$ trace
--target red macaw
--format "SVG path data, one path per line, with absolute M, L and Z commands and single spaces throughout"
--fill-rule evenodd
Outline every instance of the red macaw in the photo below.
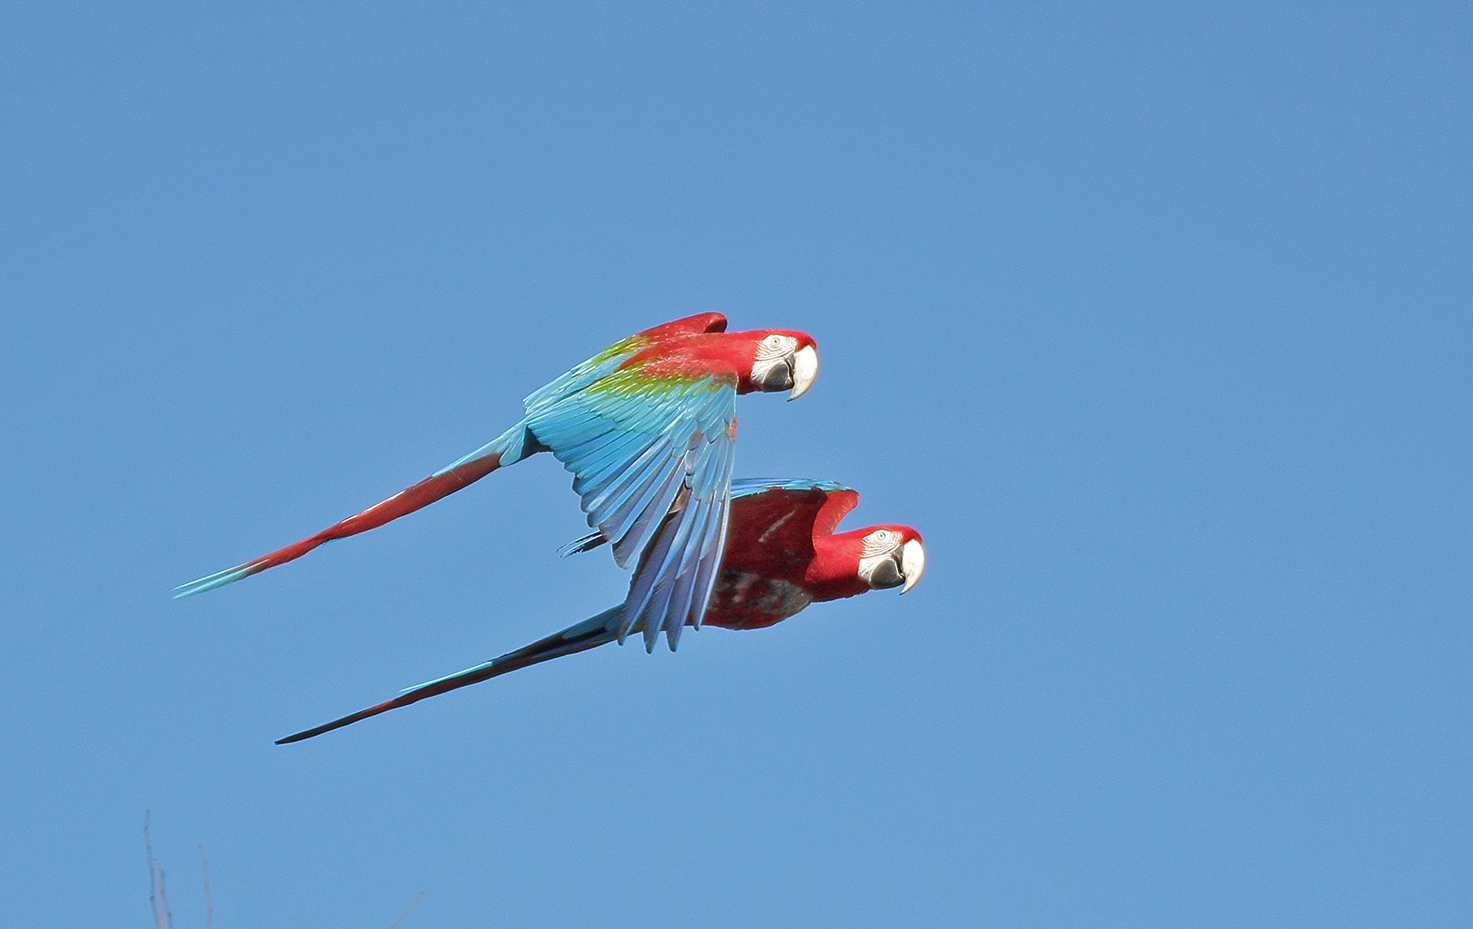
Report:
M 703 622 L 732 630 L 768 627 L 798 613 L 811 603 L 851 597 L 875 589 L 899 587 L 904 594 L 920 580 L 926 563 L 921 538 L 913 528 L 896 525 L 874 526 L 835 534 L 838 522 L 858 504 L 858 493 L 841 485 L 822 481 L 739 480 L 732 484 L 730 521 L 724 557 Z M 624 614 L 634 598 L 637 578 L 626 602 L 549 637 L 466 670 L 409 689 L 396 698 L 317 727 L 280 739 L 277 744 L 301 741 L 411 703 L 535 664 L 619 640 Z M 597 533 L 569 546 L 579 552 L 604 543 Z
M 789 391 L 792 400 L 809 390 L 819 369 L 815 341 L 805 333 L 782 330 L 725 333 L 727 321 L 720 313 L 705 313 L 663 324 L 619 341 L 524 399 L 526 417 L 498 438 L 407 489 L 308 538 L 257 559 L 175 588 L 175 598 L 207 591 L 295 559 L 326 542 L 373 529 L 465 487 L 493 471 L 548 450 L 571 472 L 589 523 L 610 544 L 620 568 L 637 563 L 631 604 L 619 626 L 619 641 L 638 623 L 650 650 L 662 628 L 673 651 L 683 624 L 703 617 L 726 536 L 735 433 L 735 395 L 755 391 Z

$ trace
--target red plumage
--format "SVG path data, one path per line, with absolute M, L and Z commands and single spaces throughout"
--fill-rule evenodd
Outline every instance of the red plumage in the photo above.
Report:
M 824 602 L 856 596 L 872 589 L 858 572 L 865 536 L 880 528 L 900 533 L 902 540 L 921 539 L 913 528 L 901 526 L 872 526 L 840 534 L 833 532 L 843 517 L 858 505 L 859 493 L 849 489 L 826 491 L 817 487 L 801 491 L 779 488 L 734 499 L 726 549 L 717 586 L 702 623 L 733 629 L 764 628 L 786 619 L 813 602 Z

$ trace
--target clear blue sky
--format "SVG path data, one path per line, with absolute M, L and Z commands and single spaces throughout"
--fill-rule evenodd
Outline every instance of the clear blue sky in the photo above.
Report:
M 1473 907 L 1473 432 L 1473 16 L 1466 4 L 1230 4 L 1221 9 L 1030 3 L 1010 5 L 494 5 L 12 5 L 0 30 L 0 609 L 4 610 L 0 881 L 10 926 L 147 926 L 142 816 L 149 808 L 181 929 L 203 924 L 196 844 L 209 853 L 216 926 L 385 926 L 425 890 L 403 927 L 1464 926 Z M 801 402 L 742 398 L 739 475 L 838 479 L 864 494 L 848 526 L 903 521 L 925 534 L 930 570 L 918 590 L 819 606 L 770 631 L 686 635 L 678 654 L 611 647 L 512 675 L 291 747 L 271 741 L 528 642 L 618 602 L 626 581 L 602 552 L 563 562 L 553 550 L 585 531 L 566 473 L 541 457 L 397 523 L 223 591 L 174 603 L 170 587 L 285 544 L 399 489 L 493 437 L 518 417 L 520 397 L 618 337 L 676 316 L 715 309 L 738 326 L 802 328 L 819 339 L 823 373 Z

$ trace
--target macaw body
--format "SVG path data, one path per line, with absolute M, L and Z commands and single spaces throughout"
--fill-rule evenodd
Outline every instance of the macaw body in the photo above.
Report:
M 638 624 L 650 649 L 662 628 L 673 651 L 683 625 L 704 615 L 726 535 L 736 422 L 734 397 L 746 392 L 789 390 L 792 400 L 808 390 L 817 374 L 817 353 L 811 336 L 786 330 L 727 333 L 723 315 L 710 312 L 663 324 L 617 342 L 526 398 L 524 419 L 492 441 L 409 488 L 322 531 L 262 557 L 175 588 L 176 598 L 210 590 L 299 558 L 319 545 L 375 528 L 456 492 L 496 470 L 548 450 L 571 472 L 589 523 L 610 546 L 621 568 L 637 563 L 630 603 L 621 620 L 619 640 Z
M 924 552 L 919 534 L 908 526 L 888 525 L 836 533 L 838 522 L 858 504 L 858 492 L 833 482 L 741 480 L 732 484 L 730 518 L 724 556 L 703 618 L 704 624 L 739 630 L 769 627 L 802 611 L 811 603 L 847 598 L 875 589 L 899 586 L 906 592 L 919 580 L 924 569 Z M 480 665 L 410 689 L 394 699 L 280 740 L 278 744 L 300 741 L 408 704 L 535 664 L 621 640 L 621 626 L 637 585 L 637 577 L 627 601 L 562 631 Z M 573 551 L 584 551 L 604 543 L 597 533 L 570 546 Z M 632 627 L 639 630 L 644 619 L 637 619 Z

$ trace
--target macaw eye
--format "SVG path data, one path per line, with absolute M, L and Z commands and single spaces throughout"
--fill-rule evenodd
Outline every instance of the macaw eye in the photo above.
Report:
M 876 529 L 867 534 L 863 540 L 861 558 L 887 556 L 895 551 L 901 542 L 901 534 L 892 530 Z
M 766 337 L 763 341 L 765 346 L 772 348 L 781 348 L 784 344 L 784 337 L 777 334 L 773 334 Z

